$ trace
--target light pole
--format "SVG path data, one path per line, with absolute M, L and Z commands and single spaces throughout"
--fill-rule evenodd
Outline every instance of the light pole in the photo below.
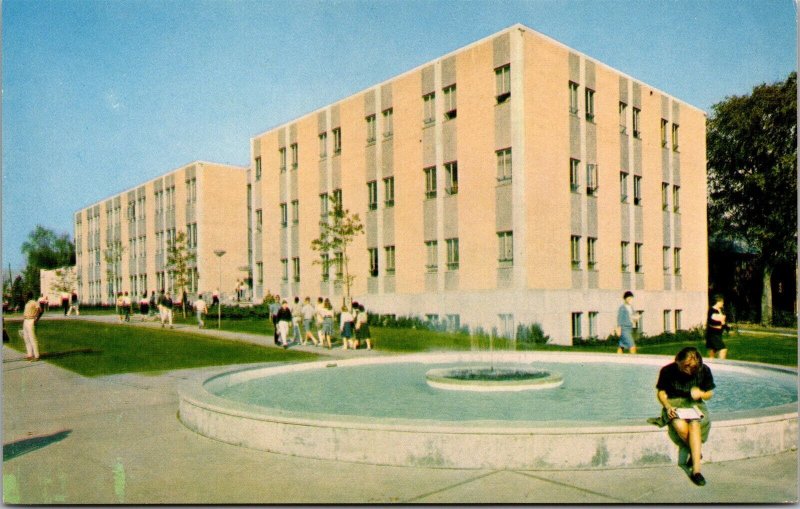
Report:
M 219 294 L 218 307 L 218 329 L 221 329 L 221 303 L 222 299 L 221 284 L 222 279 L 221 278 L 221 259 L 224 254 L 226 254 L 225 250 L 218 249 L 213 252 L 218 257 L 219 261 L 219 283 L 218 290 Z

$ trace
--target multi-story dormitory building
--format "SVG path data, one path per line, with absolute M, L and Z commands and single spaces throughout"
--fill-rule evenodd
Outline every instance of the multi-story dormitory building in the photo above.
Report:
M 251 139 L 252 168 L 249 174 L 250 250 L 256 300 L 268 292 L 289 296 L 340 296 L 335 267 L 325 274 L 311 245 L 332 195 L 338 195 L 347 209 L 360 215 L 366 227 L 349 252 L 355 278 L 354 297 L 375 313 L 427 317 L 512 335 L 517 325 L 538 322 L 556 342 L 569 343 L 571 338 L 604 337 L 612 331 L 624 290 L 636 293 L 635 307 L 644 312 L 641 327 L 647 335 L 702 324 L 707 298 L 706 172 L 704 112 L 523 26 L 517 25 Z
M 211 292 L 220 287 L 220 277 L 225 294 L 232 292 L 238 282 L 246 279 L 247 251 L 246 168 L 197 161 L 129 190 L 108 198 L 75 213 L 76 266 L 78 291 L 83 303 L 114 303 L 113 290 L 127 291 L 136 296 L 164 289 L 177 295 L 172 274 L 166 269 L 167 247 L 180 231 L 185 232 L 189 248 L 196 256 L 188 291 L 190 295 L 200 292 Z M 227 251 L 220 259 L 215 254 L 215 250 Z M 109 263 L 116 251 L 122 255 Z

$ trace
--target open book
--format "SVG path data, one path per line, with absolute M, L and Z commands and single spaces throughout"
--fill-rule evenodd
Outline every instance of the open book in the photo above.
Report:
M 677 415 L 678 419 L 689 420 L 698 420 L 702 419 L 704 415 L 699 409 L 696 405 L 689 408 L 675 408 Z

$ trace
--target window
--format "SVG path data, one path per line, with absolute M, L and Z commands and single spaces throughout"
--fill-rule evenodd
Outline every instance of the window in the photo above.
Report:
M 680 211 L 680 186 L 674 185 L 672 190 L 673 200 L 673 211 L 677 213 L 678 212 Z
M 257 283 L 262 284 L 263 282 L 263 262 L 256 262 L 256 269 Z
M 286 171 L 286 149 L 287 148 L 283 147 L 279 149 L 279 159 L 280 171 L 282 172 Z
M 389 177 L 384 179 L 383 178 L 384 190 L 384 203 L 385 207 L 394 207 L 394 177 Z
M 634 107 L 632 110 L 633 136 L 636 138 L 641 139 L 640 124 L 640 116 L 641 110 Z
M 334 263 L 336 272 L 335 275 L 337 280 L 341 280 L 343 277 L 343 269 L 344 265 L 343 258 L 343 252 L 335 252 L 334 255 Z
M 667 120 L 662 118 L 661 120 L 660 129 L 660 134 L 661 146 L 666 148 L 667 144 L 667 128 L 668 122 Z
M 423 170 L 425 174 L 426 186 L 426 190 L 425 197 L 429 199 L 437 197 L 436 167 L 434 166 L 432 167 L 426 168 Z
M 586 112 L 585 117 L 587 121 L 594 122 L 594 96 L 595 92 L 587 87 L 585 90 Z
M 681 252 L 681 248 L 676 247 L 673 251 L 673 266 L 675 275 L 681 275 L 681 258 L 680 256 Z
M 598 338 L 597 327 L 597 323 L 598 311 L 589 311 L 588 314 L 588 338 Z
M 293 143 L 290 148 L 291 148 L 292 165 L 292 169 L 297 169 L 298 165 L 299 156 L 298 151 L 298 145 L 297 143 Z
M 448 270 L 457 270 L 459 267 L 459 238 L 452 238 L 450 239 L 446 239 L 447 249 L 447 266 Z
M 587 266 L 589 270 L 594 270 L 596 266 L 596 243 L 597 239 L 592 237 L 587 237 Z
M 320 214 L 323 219 L 327 218 L 329 210 L 329 196 L 326 192 L 319 195 L 320 201 Z
M 582 338 L 581 326 L 582 318 L 582 313 L 578 312 L 571 313 L 571 324 L 572 340 L 573 342 L 580 341 Z
M 663 331 L 666 332 L 671 332 L 672 320 L 672 315 L 671 310 L 664 310 L 663 313 Z
M 330 257 L 327 253 L 321 255 L 321 281 L 329 281 L 330 269 L 331 262 Z
M 374 142 L 376 138 L 376 118 L 374 114 L 366 117 L 367 135 L 366 141 L 369 144 Z
M 497 232 L 498 240 L 498 261 L 503 265 L 509 265 L 513 263 L 513 232 L 510 231 Z
M 383 134 L 384 138 L 390 138 L 393 134 L 393 108 L 388 108 L 382 112 L 383 116 Z
M 580 270 L 580 236 L 570 236 L 571 255 L 571 265 L 573 270 Z
M 327 157 L 327 132 L 323 132 L 319 134 L 319 158 L 323 158 Z
M 512 178 L 512 152 L 511 148 L 508 148 L 496 151 L 497 165 L 497 180 L 501 182 L 510 181 Z
M 596 164 L 589 163 L 586 168 L 587 176 L 586 185 L 586 189 L 587 195 L 592 196 L 596 195 L 598 187 L 598 170 Z
M 370 277 L 377 277 L 379 268 L 378 267 L 378 253 L 377 248 L 368 248 L 368 251 L 370 263 Z
M 255 158 L 255 180 L 257 181 L 261 179 L 262 169 L 262 161 L 260 156 Z
M 447 194 L 453 195 L 458 193 L 458 165 L 456 161 L 452 161 L 444 165 L 446 176 L 446 185 L 445 190 Z
M 451 119 L 456 118 L 457 114 L 456 87 L 455 83 L 443 89 L 444 101 L 444 114 L 446 119 Z
M 340 154 L 341 152 L 342 145 L 341 132 L 341 128 L 336 128 L 332 130 L 334 140 L 334 154 Z
M 672 147 L 673 151 L 678 151 L 679 147 L 679 125 L 673 123 L 672 128 Z
M 284 282 L 288 282 L 288 259 L 284 258 L 282 260 L 281 258 L 282 272 L 282 281 Z
M 625 134 L 627 133 L 627 104 L 623 102 L 619 102 L 619 123 L 620 133 Z
M 385 270 L 386 274 L 391 275 L 395 273 L 395 246 L 385 246 L 385 263 L 386 267 Z
M 367 183 L 368 189 L 368 210 L 377 210 L 377 181 L 371 181 Z
M 634 205 L 641 205 L 642 198 L 641 191 L 641 182 L 642 176 L 633 176 L 634 199 Z
M 292 203 L 292 223 L 296 225 L 299 221 L 299 201 L 297 200 L 293 200 Z
M 286 227 L 288 223 L 288 215 L 287 204 L 285 203 L 281 203 L 280 206 L 281 221 L 281 225 L 282 227 Z
M 570 114 L 577 115 L 579 110 L 578 99 L 578 92 L 579 86 L 577 83 L 570 81 L 569 84 L 569 98 L 570 102 L 569 109 Z
M 628 172 L 620 172 L 620 200 L 623 204 L 628 202 Z
M 342 210 L 343 206 L 343 201 L 342 190 L 340 189 L 335 189 L 332 194 L 333 201 L 335 206 L 337 210 Z
M 667 210 L 669 205 L 668 201 L 669 189 L 669 184 L 664 182 L 662 182 L 661 190 L 662 206 L 662 210 Z
M 621 241 L 621 272 L 628 272 L 629 268 L 629 256 L 628 252 L 629 248 L 629 242 L 625 241 Z
M 436 93 L 432 92 L 423 96 L 423 104 L 424 108 L 423 113 L 423 118 L 424 124 L 431 124 L 435 122 L 435 94 Z
M 641 273 L 643 269 L 642 246 L 644 245 L 641 243 L 635 243 L 634 248 L 634 265 L 635 265 L 634 269 L 636 273 Z
M 299 282 L 300 280 L 300 260 L 297 256 L 292 258 L 293 270 L 293 281 L 295 282 Z
M 438 268 L 438 241 L 425 241 L 426 251 L 426 268 L 427 272 L 432 273 L 437 272 Z
M 495 68 L 496 82 L 496 99 L 498 104 L 504 102 L 509 99 L 511 94 L 510 81 L 510 64 L 507 64 L 496 69 Z
M 674 313 L 674 328 L 676 332 L 680 330 L 682 330 L 682 310 L 678 309 L 676 309 Z
M 573 192 L 577 192 L 579 188 L 580 184 L 579 180 L 580 174 L 580 160 L 570 158 L 570 190 Z
M 670 246 L 663 246 L 662 251 L 662 258 L 663 272 L 668 275 L 670 271 Z
M 510 339 L 514 339 L 515 337 L 516 330 L 514 326 L 514 314 L 498 314 L 499 324 L 498 337 L 501 337 Z
M 439 318 L 438 314 L 427 314 L 425 315 L 427 323 L 435 324 L 438 322 Z
M 262 231 L 262 226 L 263 216 L 262 209 L 258 209 L 255 211 L 256 217 L 256 229 L 257 233 Z
M 446 314 L 447 326 L 448 331 L 455 331 L 460 329 L 460 315 L 456 314 Z

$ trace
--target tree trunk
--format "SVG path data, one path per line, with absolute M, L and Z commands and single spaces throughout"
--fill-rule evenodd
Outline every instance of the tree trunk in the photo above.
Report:
M 771 285 L 772 267 L 766 264 L 763 269 L 762 279 L 763 287 L 762 285 L 761 306 L 761 325 L 768 326 L 772 324 L 772 314 L 773 310 L 772 301 L 772 292 Z

